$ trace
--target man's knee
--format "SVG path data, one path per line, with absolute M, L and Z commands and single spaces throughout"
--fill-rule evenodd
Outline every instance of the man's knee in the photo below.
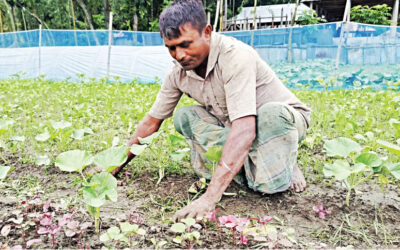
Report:
M 180 108 L 175 112 L 173 122 L 174 122 L 174 126 L 178 133 L 182 134 L 186 137 L 191 137 L 187 135 L 188 131 L 188 128 L 190 128 L 190 123 L 193 119 L 191 118 L 196 115 L 194 109 L 199 107 L 193 106 L 184 106 Z

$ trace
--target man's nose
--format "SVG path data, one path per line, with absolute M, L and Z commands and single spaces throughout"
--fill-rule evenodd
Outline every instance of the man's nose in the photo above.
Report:
M 176 59 L 177 61 L 181 61 L 185 58 L 186 54 L 184 50 L 184 49 L 177 47 L 176 50 Z

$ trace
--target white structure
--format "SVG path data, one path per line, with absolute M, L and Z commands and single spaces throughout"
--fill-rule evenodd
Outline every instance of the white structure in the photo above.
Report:
M 295 4 L 277 4 L 279 5 L 274 5 L 258 6 L 256 12 L 257 19 L 256 22 L 258 27 L 277 26 L 286 26 L 291 20 L 295 10 Z M 227 26 L 236 25 L 242 29 L 248 29 L 253 26 L 254 12 L 254 7 L 243 7 L 242 11 L 236 16 L 232 20 L 228 20 Z M 296 21 L 306 11 L 312 10 L 311 8 L 301 3 L 298 7 L 296 18 Z

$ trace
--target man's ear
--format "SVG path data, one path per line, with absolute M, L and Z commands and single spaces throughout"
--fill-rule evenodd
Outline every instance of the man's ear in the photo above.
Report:
M 209 38 L 207 39 L 211 38 L 212 28 L 210 24 L 207 24 L 203 29 L 203 36 L 204 34 L 205 38 Z

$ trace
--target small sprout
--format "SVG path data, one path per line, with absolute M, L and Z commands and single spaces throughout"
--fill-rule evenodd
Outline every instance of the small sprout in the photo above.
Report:
M 323 204 L 320 204 L 316 206 L 313 206 L 313 210 L 318 213 L 319 217 L 319 218 L 324 219 L 325 219 L 325 215 L 327 214 L 331 214 L 331 210 L 329 209 L 325 209 L 323 208 Z

